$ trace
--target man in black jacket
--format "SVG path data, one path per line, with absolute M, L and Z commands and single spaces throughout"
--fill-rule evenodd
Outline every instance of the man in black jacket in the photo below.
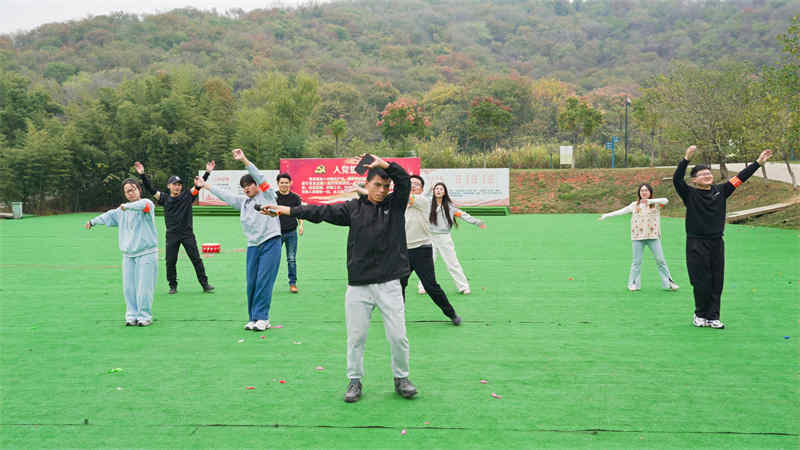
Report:
M 368 165 L 367 195 L 342 203 L 322 206 L 306 205 L 291 207 L 276 205 L 265 206 L 262 211 L 266 214 L 289 215 L 316 223 L 323 221 L 336 225 L 349 226 L 347 252 L 348 285 L 345 297 L 347 333 L 347 374 L 350 381 L 344 399 L 347 403 L 358 401 L 362 395 L 363 357 L 372 310 L 377 306 L 382 314 L 386 336 L 390 344 L 395 391 L 407 399 L 417 394 L 417 388 L 409 381 L 409 344 L 406 335 L 404 302 L 400 280 L 410 274 L 406 245 L 404 216 L 410 193 L 410 181 L 408 173 L 399 165 L 374 156 L 374 161 Z M 394 192 L 389 193 L 390 181 L 394 182 Z M 352 159 L 351 163 L 355 165 L 359 159 Z
M 193 265 L 199 282 L 205 292 L 212 292 L 215 288 L 209 284 L 202 260 L 200 257 L 193 228 L 192 204 L 199 191 L 195 186 L 189 191 L 183 191 L 182 180 L 177 176 L 172 176 L 168 181 L 169 195 L 165 195 L 160 191 L 154 189 L 149 178 L 145 173 L 143 165 L 137 161 L 133 166 L 142 180 L 145 188 L 152 192 L 157 204 L 164 207 L 164 215 L 166 227 L 166 257 L 167 277 L 170 288 L 169 294 L 177 294 L 177 277 L 176 266 L 179 248 L 182 244 Z M 208 163 L 203 177 L 206 181 L 215 165 L 213 161 Z
M 726 218 L 726 201 L 739 185 L 746 181 L 772 154 L 772 150 L 764 150 L 755 163 L 749 165 L 730 180 L 720 184 L 713 184 L 713 175 L 709 166 L 697 165 L 692 169 L 690 174 L 696 187 L 690 187 L 684 180 L 685 172 L 691 158 L 696 150 L 696 146 L 692 145 L 685 151 L 685 156 L 679 163 L 673 176 L 673 183 L 686 208 L 685 226 L 687 235 L 686 246 L 686 263 L 695 298 L 695 309 L 693 324 L 698 327 L 710 327 L 716 329 L 724 329 L 724 324 L 719 319 L 724 276 L 724 247 L 723 234 Z

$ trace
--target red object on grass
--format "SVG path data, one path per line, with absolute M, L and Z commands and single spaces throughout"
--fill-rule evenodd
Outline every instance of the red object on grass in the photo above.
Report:
M 201 247 L 203 253 L 219 253 L 221 250 L 221 244 L 217 243 L 203 243 Z

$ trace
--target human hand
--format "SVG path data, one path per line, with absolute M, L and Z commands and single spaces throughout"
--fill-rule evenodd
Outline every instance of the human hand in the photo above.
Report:
M 234 159 L 235 159 L 244 163 L 247 164 L 248 161 L 242 149 L 238 148 L 232 151 Z
M 697 148 L 695 145 L 690 145 L 686 150 L 685 154 L 685 158 L 686 160 L 690 160 Z
M 143 175 L 144 173 L 144 166 L 138 161 L 137 160 L 134 164 L 134 168 L 138 174 Z
M 85 229 L 89 230 L 94 226 L 91 223 L 91 221 L 87 221 L 84 225 Z
M 762 165 L 771 157 L 773 153 L 771 149 L 765 149 L 760 155 L 757 161 L 760 165 Z
M 303 223 L 299 224 L 297 229 L 298 233 L 298 235 L 302 236 L 304 232 Z

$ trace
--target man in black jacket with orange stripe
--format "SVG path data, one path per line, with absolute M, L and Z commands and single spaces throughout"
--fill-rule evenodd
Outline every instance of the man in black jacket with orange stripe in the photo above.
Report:
M 694 293 L 695 309 L 693 324 L 698 327 L 725 328 L 724 324 L 720 321 L 720 307 L 724 276 L 724 243 L 722 238 L 726 219 L 726 201 L 736 188 L 748 179 L 772 154 L 772 150 L 764 150 L 755 163 L 749 165 L 730 180 L 714 185 L 710 166 L 698 165 L 692 169 L 690 174 L 696 187 L 690 187 L 684 180 L 685 172 L 691 158 L 696 150 L 696 146 L 692 145 L 685 151 L 685 156 L 679 163 L 673 176 L 673 183 L 686 208 L 685 226 L 687 235 L 686 246 L 686 260 L 687 268 Z
M 169 294 L 177 294 L 177 275 L 176 266 L 179 248 L 182 244 L 193 265 L 199 282 L 205 292 L 212 292 L 215 288 L 209 284 L 203 263 L 200 257 L 196 240 L 193 230 L 192 204 L 198 193 L 198 189 L 194 187 L 190 190 L 184 192 L 181 177 L 173 176 L 168 180 L 169 196 L 154 189 L 149 178 L 145 173 L 143 165 L 137 161 L 133 166 L 142 180 L 145 188 L 152 192 L 157 204 L 164 207 L 164 215 L 166 227 L 166 257 L 167 277 L 170 288 Z M 207 164 L 204 180 L 207 180 L 215 165 L 213 161 Z
M 348 284 L 345 299 L 345 314 L 347 329 L 347 375 L 350 381 L 344 397 L 345 402 L 357 402 L 362 396 L 363 357 L 372 310 L 377 307 L 382 314 L 386 336 L 390 344 L 395 391 L 404 398 L 410 398 L 417 394 L 417 388 L 409 381 L 409 345 L 406 333 L 404 301 L 400 279 L 408 277 L 410 272 L 405 233 L 405 212 L 410 193 L 410 175 L 399 165 L 375 157 L 367 166 L 367 195 L 342 203 L 318 206 L 312 205 L 295 206 L 265 205 L 261 213 L 276 215 L 287 215 L 317 223 L 323 221 L 336 225 L 349 227 L 347 249 Z M 394 192 L 389 193 L 389 186 L 394 181 Z M 359 160 L 353 159 L 351 163 L 355 165 Z

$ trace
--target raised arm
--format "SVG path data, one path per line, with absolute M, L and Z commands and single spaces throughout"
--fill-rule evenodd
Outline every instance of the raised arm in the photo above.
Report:
M 410 176 L 403 167 L 396 163 L 392 162 L 388 164 L 377 156 L 375 162 L 380 161 L 386 164 L 385 170 L 394 183 L 394 197 L 393 201 L 396 202 L 396 206 L 405 209 L 409 201 L 411 187 L 410 186 Z
M 692 145 L 686 149 L 684 158 L 679 162 L 673 175 L 673 183 L 677 193 L 681 198 L 685 198 L 689 191 L 689 188 L 684 179 L 686 170 L 690 160 L 696 150 L 696 146 Z
M 608 213 L 602 214 L 598 220 L 604 220 L 607 218 L 620 215 L 632 213 L 637 202 L 633 202 L 625 207 Z
M 245 200 L 243 196 L 236 195 L 224 190 L 216 188 L 212 185 L 206 184 L 205 180 L 198 175 L 195 179 L 195 185 L 198 189 L 207 188 L 211 193 L 230 206 L 237 209 L 241 210 L 241 207 Z
M 272 191 L 272 195 L 274 196 L 274 190 L 267 181 L 265 176 L 263 176 L 255 165 L 248 160 L 242 149 L 234 149 L 232 152 L 234 158 L 244 164 L 248 172 L 253 178 L 261 191 L 264 192 Z
M 161 203 L 161 192 L 157 190 L 153 187 L 150 179 L 145 172 L 143 165 L 137 160 L 134 164 L 134 168 L 139 176 L 145 189 L 152 193 L 152 197 L 156 199 L 157 202 Z
M 747 166 L 735 176 L 733 177 L 727 182 L 722 185 L 722 190 L 727 197 L 733 193 L 737 187 L 749 179 L 761 165 L 763 165 L 772 155 L 772 151 L 768 149 L 762 152 L 759 157 L 754 163 Z

